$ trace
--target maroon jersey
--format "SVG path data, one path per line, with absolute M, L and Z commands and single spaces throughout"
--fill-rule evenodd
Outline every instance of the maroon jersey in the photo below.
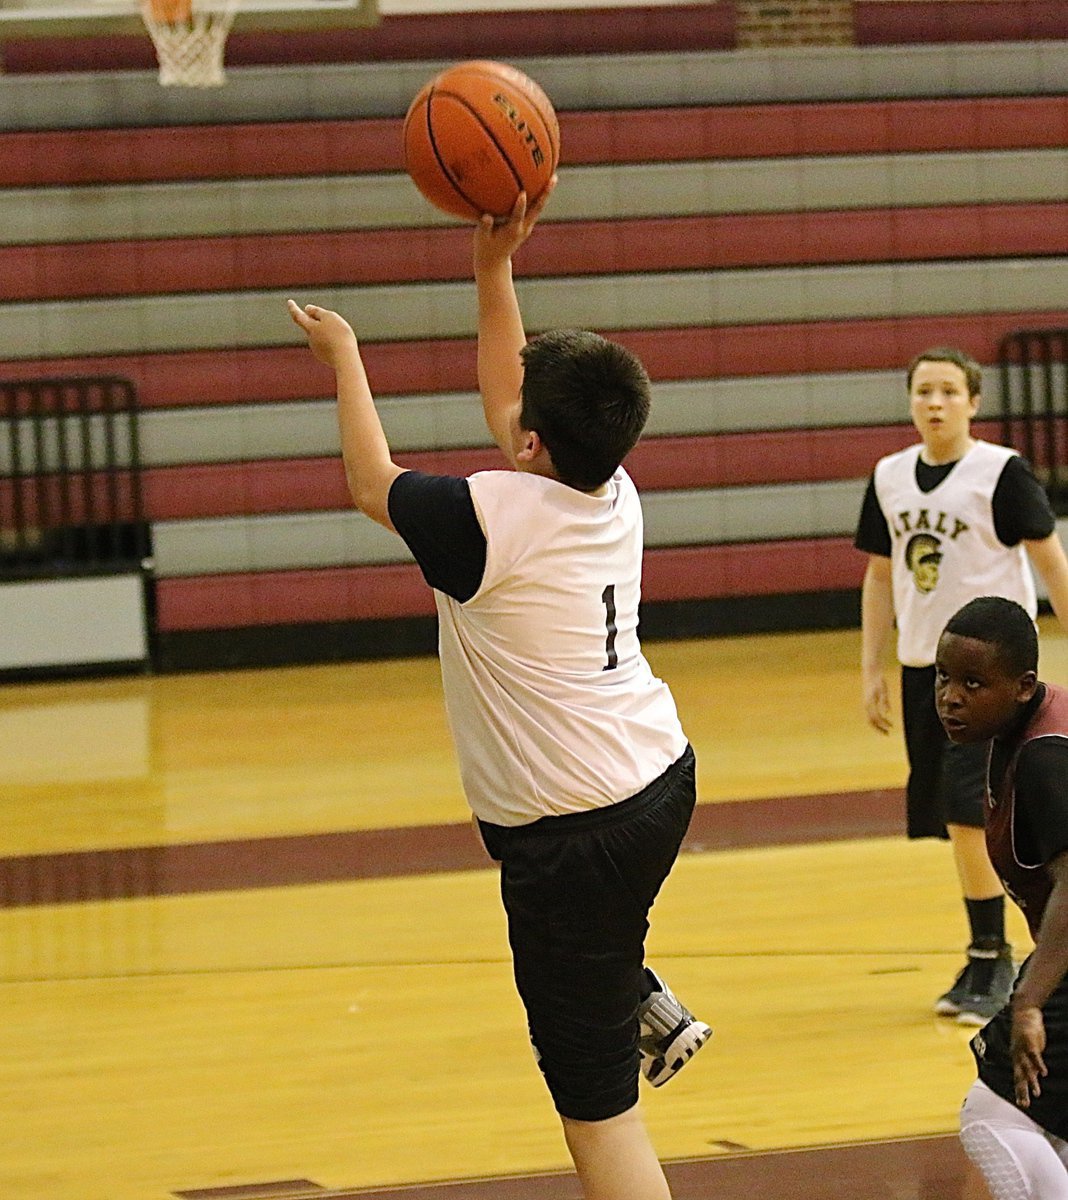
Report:
M 1063 769 L 1068 759 L 1068 689 L 1046 683 L 1022 726 L 1006 737 L 995 739 L 991 754 L 986 839 L 990 859 L 1006 891 L 1024 912 L 1032 937 L 1036 936 L 1053 884 L 1045 865 L 1068 846 L 1068 778 Z

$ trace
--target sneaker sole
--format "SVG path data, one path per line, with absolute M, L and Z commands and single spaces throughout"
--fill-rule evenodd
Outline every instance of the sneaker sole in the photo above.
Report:
M 942 997 L 933 1005 L 933 1011 L 936 1015 L 945 1016 L 956 1016 L 962 1011 L 960 1006 L 952 1000 Z
M 983 1027 L 991 1020 L 994 1014 L 987 1016 L 966 1010 L 962 1010 L 957 1014 L 956 1023 L 962 1026 L 969 1027 Z
M 652 1087 L 659 1087 L 670 1080 L 696 1053 L 712 1036 L 712 1029 L 701 1021 L 691 1021 L 669 1046 L 663 1055 L 657 1058 L 647 1072 L 642 1072 Z

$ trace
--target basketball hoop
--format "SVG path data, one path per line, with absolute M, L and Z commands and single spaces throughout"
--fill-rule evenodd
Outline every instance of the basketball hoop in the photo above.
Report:
M 213 87 L 222 85 L 226 80 L 223 62 L 226 38 L 235 17 L 236 0 L 141 0 L 141 15 L 155 47 L 159 63 L 159 83 L 164 86 Z

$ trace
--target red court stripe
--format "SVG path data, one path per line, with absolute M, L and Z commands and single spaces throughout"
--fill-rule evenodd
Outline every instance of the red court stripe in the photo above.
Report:
M 840 429 L 811 429 L 643 439 L 627 459 L 626 467 L 642 491 L 656 491 L 828 481 L 866 476 L 877 459 L 916 440 L 910 424 Z M 144 509 L 151 520 L 171 520 L 345 509 L 352 507 L 339 456 L 316 458 L 184 465 L 150 468 L 143 472 Z M 464 477 L 481 470 L 504 469 L 504 458 L 495 447 L 396 454 L 396 461 L 405 468 Z M 997 424 L 977 422 L 975 429 L 979 436 L 997 438 Z M 0 504 L 5 502 L 5 481 L 0 480 Z
M 1037 96 L 762 104 L 560 112 L 563 165 L 820 155 L 1051 148 L 1068 145 L 1068 96 Z M 232 124 L 120 129 L 13 131 L 0 133 L 0 187 L 267 177 L 399 171 L 404 170 L 400 118 L 366 118 L 355 120 Z
M 996 363 L 1000 339 L 1016 329 L 1068 326 L 1067 310 L 727 326 L 701 326 L 667 329 L 607 331 L 608 336 L 632 349 L 644 362 L 652 378 L 660 381 L 765 376 L 782 374 L 900 369 L 925 345 L 961 344 L 983 364 Z M 222 350 L 193 350 L 171 353 L 0 361 L 0 376 L 15 381 L 58 375 L 115 374 L 132 380 L 144 408 L 289 401 L 333 396 L 333 374 L 300 346 Z M 475 343 L 470 339 L 429 339 L 423 341 L 364 343 L 362 349 L 374 392 L 379 396 L 475 390 L 476 384 Z
M 156 587 L 157 627 L 161 632 L 364 619 L 385 619 L 431 615 L 434 611 L 433 596 L 413 563 L 378 566 L 186 577 L 159 580 Z
M 628 458 L 625 465 L 639 487 L 646 492 L 829 481 L 866 476 L 877 458 L 913 443 L 915 435 L 911 424 L 876 426 L 784 430 L 643 439 Z M 182 520 L 292 512 L 334 511 L 353 507 L 339 456 L 150 467 L 142 472 L 143 510 L 150 521 Z M 399 453 L 395 457 L 400 466 L 440 474 L 467 476 L 479 470 L 504 469 L 505 461 L 497 448 L 490 447 Z M 1000 435 L 999 422 L 981 421 L 974 424 L 975 434 L 996 441 Z M 99 505 L 104 503 L 109 480 L 101 473 L 90 482 Z M 11 507 L 12 481 L 0 477 L 0 509 Z M 74 519 L 79 520 L 86 498 L 80 491 L 72 497 Z M 29 521 L 34 519 L 35 492 L 23 497 Z
M 646 551 L 642 592 L 647 601 L 680 600 L 809 593 L 860 587 L 866 560 L 848 538 L 814 538 L 772 542 L 657 548 Z
M 380 62 L 430 59 L 554 57 L 569 54 L 637 53 L 735 49 L 736 45 L 736 6 L 728 3 L 688 4 L 620 9 L 607 5 L 588 9 L 509 12 L 479 11 L 477 20 L 457 19 L 454 14 L 419 14 L 385 17 L 373 28 L 284 31 L 235 30 L 228 39 L 227 62 L 232 65 Z M 979 0 L 951 5 L 944 0 L 857 0 L 853 7 L 854 39 L 858 45 L 1054 39 L 1068 38 L 1068 22 L 1062 0 Z M 156 63 L 146 38 L 133 34 L 101 37 L 76 36 L 12 38 L 5 43 L 5 73 L 19 73 L 151 69 Z
M 652 491 L 833 480 L 866 475 L 875 460 L 914 441 L 911 425 L 862 428 L 803 430 L 645 439 L 628 457 L 627 468 L 641 489 Z M 145 511 L 152 520 L 186 519 L 303 511 L 328 511 L 352 507 L 339 456 L 303 459 L 184 465 L 147 469 L 143 476 Z M 504 458 L 495 447 L 396 454 L 398 465 L 439 474 L 466 476 L 481 470 L 504 469 Z M 4 483 L 0 480 L 0 502 L 4 496 Z
M 647 492 L 832 481 L 866 476 L 876 459 L 910 444 L 916 439 L 911 424 L 839 428 L 797 429 L 643 439 L 625 462 L 638 487 Z M 293 512 L 335 511 L 352 507 L 339 456 L 162 466 L 144 469 L 142 479 L 144 513 L 150 521 L 183 520 Z M 505 469 L 504 459 L 496 447 L 398 453 L 395 457 L 400 466 L 440 474 L 467 476 L 479 470 Z M 997 440 L 1001 426 L 993 420 L 975 423 L 976 435 Z M 109 481 L 102 473 L 91 480 L 94 493 L 102 504 Z M 12 481 L 0 478 L 0 507 L 11 505 Z M 72 497 L 74 518 L 79 519 L 85 499 L 80 493 Z M 23 496 L 32 520 L 35 496 Z
M 414 563 L 266 572 L 162 579 L 157 584 L 158 626 L 161 632 L 368 619 L 393 619 L 430 615 L 435 610 L 431 593 Z M 741 544 L 649 549 L 645 556 L 643 596 L 647 602 L 817 592 L 859 587 L 864 568 L 864 558 L 845 537 Z
M 543 225 L 535 248 L 526 247 L 516 256 L 519 274 L 536 277 L 686 270 L 981 258 L 1061 254 L 1068 245 L 1068 202 L 1054 203 L 949 206 L 573 222 Z M 0 300 L 33 300 L 172 293 L 465 280 L 470 276 L 471 234 L 467 228 L 377 230 L 202 238 L 184 238 L 0 247 Z
M 1068 10 L 1062 0 L 974 0 L 964 3 L 923 3 L 916 0 L 856 0 L 853 7 L 855 41 L 857 45 L 925 44 L 967 42 L 1054 40 L 1068 38 Z
M 261 837 L 251 839 L 136 846 L 0 857 L 0 909 L 244 889 L 304 885 L 341 880 L 388 878 L 444 871 L 491 869 L 492 862 L 470 820 L 456 823 Z M 901 791 L 889 790 L 789 796 L 698 804 L 682 847 L 686 853 L 889 835 L 900 827 Z M 181 1200 L 315 1200 L 315 1184 L 301 1189 L 299 1179 L 269 1183 L 173 1192 Z M 454 1182 L 426 1190 L 438 1200 L 462 1195 Z M 377 1194 L 397 1200 L 410 1194 L 407 1188 Z M 343 1200 L 340 1192 L 321 1188 L 324 1200 Z M 517 1193 L 509 1186 L 499 1200 L 517 1200 Z M 530 1200 L 544 1200 L 544 1189 L 530 1190 Z M 720 1198 L 720 1190 L 696 1192 Z
M 808 429 L 643 439 L 628 458 L 626 467 L 642 491 L 656 491 L 824 481 L 865 476 L 877 458 L 910 444 L 915 438 L 909 424 L 845 429 Z M 150 521 L 181 520 L 292 512 L 334 511 L 353 507 L 339 456 L 179 465 L 145 468 L 142 478 L 144 512 Z M 396 454 L 399 466 L 439 474 L 467 476 L 481 470 L 504 469 L 506 463 L 498 448 L 486 447 Z M 11 481 L 0 478 L 0 508 L 11 507 Z M 108 480 L 102 473 L 93 480 L 94 492 L 102 504 Z M 977 434 L 996 437 L 993 423 L 976 423 Z M 32 521 L 34 498 L 32 494 L 23 498 Z M 74 518 L 78 519 L 84 497 L 76 495 Z
M 229 65 L 380 62 L 415 60 L 506 59 L 584 54 L 731 49 L 734 44 L 734 14 L 732 4 L 688 4 L 659 7 L 638 7 L 621 10 L 608 5 L 589 9 L 503 12 L 481 11 L 475 15 L 446 13 L 387 16 L 371 28 L 329 28 L 295 31 L 234 30 L 227 41 L 226 60 Z M 121 35 L 106 37 L 67 37 L 10 39 L 5 46 L 4 67 L 6 73 L 147 69 L 155 64 L 147 38 Z

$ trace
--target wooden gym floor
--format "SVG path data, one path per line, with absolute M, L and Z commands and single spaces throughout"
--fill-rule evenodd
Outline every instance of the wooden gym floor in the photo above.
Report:
M 6 1200 L 386 1200 L 570 1200 L 578 1195 L 557 1123 L 531 1057 L 511 977 L 495 877 L 468 822 L 442 714 L 436 661 L 422 660 L 295 669 L 3 686 L 0 694 L 0 1195 Z M 667 1088 L 643 1091 L 644 1110 L 679 1200 L 791 1195 L 794 1200 L 981 1200 L 985 1193 L 958 1150 L 955 1113 L 973 1075 L 966 1032 L 929 1010 L 960 965 L 966 936 L 947 846 L 900 837 L 901 736 L 883 738 L 867 729 L 859 708 L 859 635 L 854 631 L 649 644 L 653 667 L 672 684 L 698 759 L 701 802 L 685 850 L 654 911 L 649 957 L 716 1036 Z M 1066 678 L 1068 638 L 1043 620 L 1043 675 Z M 1009 928 L 1020 955 L 1029 943 L 1015 911 Z

